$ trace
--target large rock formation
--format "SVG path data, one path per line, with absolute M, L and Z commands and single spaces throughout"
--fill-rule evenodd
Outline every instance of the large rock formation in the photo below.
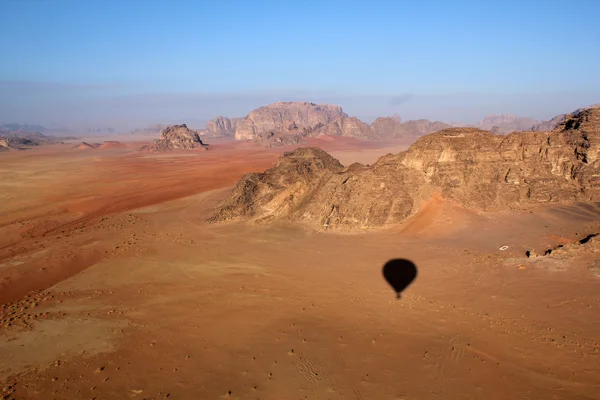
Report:
M 551 132 L 517 132 L 504 136 L 473 128 L 452 128 L 425 136 L 416 141 L 406 152 L 382 157 L 370 167 L 354 164 L 346 168 L 322 150 L 312 148 L 286 153 L 274 167 L 263 173 L 246 175 L 236 186 L 230 196 L 224 200 L 210 220 L 214 222 L 248 218 L 264 221 L 283 219 L 304 221 L 318 229 L 378 227 L 400 222 L 417 211 L 420 202 L 435 193 L 449 200 L 478 209 L 499 209 L 525 206 L 529 204 L 580 200 L 593 201 L 600 199 L 600 109 L 589 109 L 570 116 Z
M 342 111 L 341 107 L 334 105 L 320 105 L 304 102 L 279 102 L 258 108 L 236 123 L 235 132 L 235 138 L 239 140 L 255 140 L 265 134 L 284 135 L 317 136 L 323 134 L 347 136 L 361 138 L 371 138 L 373 134 L 368 125 L 357 119 L 350 117 Z
M 519 117 L 509 114 L 491 114 L 484 117 L 484 119 L 475 125 L 475 127 L 486 130 L 490 130 L 496 133 L 504 134 L 519 131 L 529 130 L 534 125 L 540 123 L 537 120 L 525 117 Z
M 143 146 L 141 150 L 148 151 L 160 151 L 180 149 L 181 150 L 206 150 L 207 146 L 202 141 L 196 131 L 191 130 L 184 124 L 170 126 L 162 130 L 160 138 L 153 143 Z

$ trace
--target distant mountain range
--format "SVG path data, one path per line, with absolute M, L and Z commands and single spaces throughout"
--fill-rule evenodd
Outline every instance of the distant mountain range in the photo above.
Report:
M 252 140 L 258 142 L 265 142 L 269 145 L 281 145 L 298 142 L 302 137 L 314 137 L 322 135 L 341 136 L 372 140 L 391 139 L 409 139 L 413 140 L 418 137 L 451 126 L 438 121 L 421 120 L 402 122 L 399 117 L 379 117 L 370 125 L 365 123 L 358 118 L 347 115 L 340 106 L 305 102 L 277 102 L 254 110 L 244 117 L 238 118 L 216 117 L 207 124 L 205 129 L 198 132 L 202 135 L 208 137 L 227 137 L 239 140 Z
M 499 134 L 506 134 L 517 131 L 551 131 L 566 118 L 568 114 L 559 115 L 547 121 L 540 121 L 527 117 L 520 117 L 509 114 L 489 114 L 476 124 L 447 123 L 425 119 L 402 121 L 399 116 L 375 118 L 370 125 L 345 113 L 340 106 L 327 104 L 318 104 L 307 102 L 277 102 L 255 109 L 244 117 L 232 118 L 219 116 L 209 121 L 204 128 L 196 132 L 206 138 L 229 138 L 239 140 L 249 140 L 273 146 L 295 143 L 306 137 L 316 137 L 322 135 L 341 136 L 372 140 L 408 140 L 413 141 L 422 136 L 441 130 L 453 127 L 473 127 Z M 72 137 L 55 138 L 47 134 L 53 130 L 40 125 L 18 124 L 10 123 L 0 125 L 0 136 L 32 140 L 38 142 L 50 142 L 54 140 L 64 140 Z M 167 124 L 158 124 L 134 130 L 121 134 L 157 135 L 167 128 Z M 79 129 L 79 133 L 98 134 L 115 134 L 114 128 L 92 128 Z M 579 109 L 574 112 L 598 106 L 598 105 Z M 66 130 L 59 130 L 64 134 Z
M 505 134 L 517 131 L 529 131 L 535 125 L 540 122 L 532 118 L 523 117 L 519 117 L 509 114 L 491 114 L 484 117 L 483 120 L 473 126 L 480 129 L 489 130 L 495 133 Z

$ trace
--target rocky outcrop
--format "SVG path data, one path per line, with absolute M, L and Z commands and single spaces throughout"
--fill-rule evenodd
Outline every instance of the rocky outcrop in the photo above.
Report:
M 141 150 L 146 151 L 151 151 L 182 150 L 207 150 L 207 145 L 204 144 L 196 131 L 191 130 L 184 124 L 170 126 L 162 130 L 161 133 L 160 138 L 153 143 L 143 146 Z
M 475 127 L 486 130 L 490 130 L 495 133 L 504 134 L 519 131 L 529 130 L 534 125 L 540 122 L 531 118 L 519 117 L 509 114 L 491 114 L 484 117 L 484 119 L 475 125 Z
M 435 193 L 448 200 L 481 210 L 521 207 L 537 203 L 582 201 L 596 201 L 600 199 L 600 109 L 589 109 L 570 116 L 551 132 L 516 132 L 504 136 L 473 128 L 453 128 L 440 131 L 420 138 L 406 152 L 384 156 L 371 166 L 356 164 L 346 168 L 322 150 L 312 148 L 286 153 L 274 167 L 263 173 L 246 175 L 236 186 L 231 194 L 219 207 L 210 220 L 214 222 L 250 218 L 260 221 L 283 219 L 305 222 L 319 230 L 347 228 L 372 228 L 400 222 L 417 211 L 419 203 Z

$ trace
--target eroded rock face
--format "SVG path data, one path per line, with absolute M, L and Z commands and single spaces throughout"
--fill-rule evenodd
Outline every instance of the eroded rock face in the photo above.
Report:
M 182 150 L 206 150 L 207 146 L 202 141 L 196 131 L 191 130 L 185 124 L 170 126 L 162 130 L 160 138 L 151 144 L 143 146 L 141 150 L 148 151 Z
M 600 199 L 600 109 L 589 109 L 570 116 L 551 132 L 517 132 L 504 136 L 473 128 L 451 128 L 425 136 L 416 141 L 406 152 L 382 157 L 370 167 L 354 164 L 346 168 L 322 150 L 313 148 L 299 149 L 282 157 L 277 165 L 263 173 L 246 175 L 236 186 L 232 193 L 220 206 L 211 221 L 215 222 L 251 218 L 261 221 L 281 219 L 303 221 L 320 230 L 344 228 L 364 228 L 379 227 L 400 222 L 417 211 L 419 203 L 435 193 L 446 199 L 477 209 L 500 209 L 524 206 L 528 204 L 582 200 L 593 201 Z

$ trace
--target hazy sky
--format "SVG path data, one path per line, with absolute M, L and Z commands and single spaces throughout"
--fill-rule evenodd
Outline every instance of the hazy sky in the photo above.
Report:
M 600 101 L 600 1 L 554 0 L 509 0 L 321 1 L 222 0 L 218 1 L 0 0 L 0 122 L 38 123 L 59 126 L 81 125 L 131 127 L 164 122 L 200 123 L 219 114 L 240 117 L 256 107 L 277 100 L 300 100 L 339 103 L 347 113 L 365 118 L 398 113 L 403 119 L 426 118 L 466 122 L 481 119 L 486 113 L 510 113 L 542 119 Z

